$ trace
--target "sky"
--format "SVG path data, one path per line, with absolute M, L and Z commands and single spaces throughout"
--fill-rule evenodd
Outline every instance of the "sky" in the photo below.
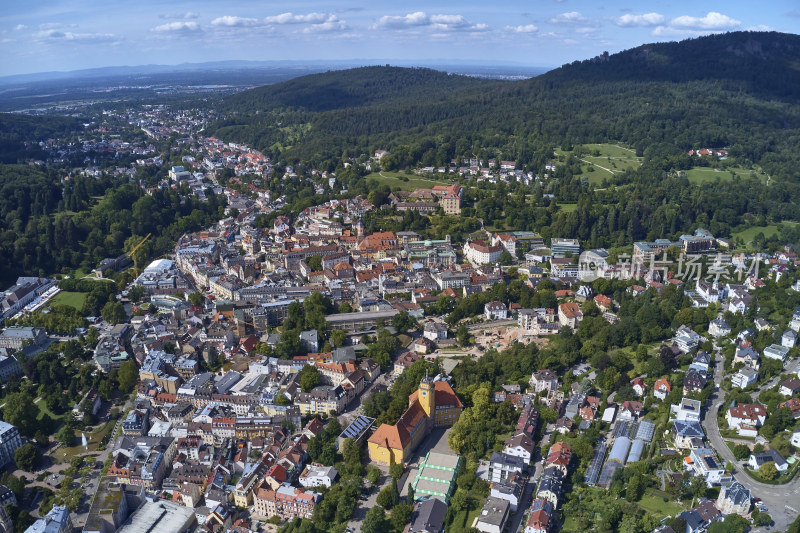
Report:
M 363 60 L 429 63 L 450 60 L 466 61 L 484 65 L 524 64 L 530 66 L 553 67 L 608 51 L 612 53 L 646 43 L 676 40 L 725 31 L 748 30 L 800 33 L 800 2 L 794 0 L 665 1 L 631 0 L 485 0 L 388 2 L 383 0 L 293 1 L 271 0 L 132 0 L 36 0 L 22 1 L 4 0 L 0 12 L 0 76 L 49 71 L 66 71 L 86 68 L 233 60 Z

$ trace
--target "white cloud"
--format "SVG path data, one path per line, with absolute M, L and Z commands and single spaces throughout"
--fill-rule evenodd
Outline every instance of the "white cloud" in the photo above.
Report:
M 268 24 L 303 24 L 307 23 L 316 24 L 321 24 L 326 22 L 330 22 L 338 20 L 335 15 L 324 13 L 310 13 L 302 15 L 289 12 L 278 15 L 265 17 L 264 22 Z
M 650 33 L 654 36 L 665 37 L 693 37 L 717 33 L 721 33 L 721 31 L 705 30 L 696 30 L 676 28 L 671 26 L 658 26 Z
M 489 26 L 485 24 L 473 24 L 462 15 L 454 14 L 436 14 L 428 16 L 425 12 L 420 11 L 400 16 L 382 16 L 377 22 L 374 27 L 380 29 L 402 29 L 427 27 L 439 31 L 456 31 L 481 32 L 489 30 Z
M 735 29 L 741 26 L 741 22 L 737 20 L 717 12 L 710 12 L 703 17 L 682 16 L 672 19 L 667 25 L 659 25 L 653 30 L 652 34 L 656 36 L 697 36 L 723 32 L 723 31 Z
M 255 18 L 249 18 L 234 16 L 222 16 L 212 20 L 211 24 L 215 26 L 234 27 L 254 27 L 264 25 L 263 21 Z
M 531 23 L 527 25 L 513 26 L 507 26 L 505 30 L 519 33 L 537 33 L 539 28 Z
M 674 19 L 669 23 L 671 27 L 676 28 L 694 30 L 720 30 L 731 29 L 740 26 L 741 22 L 732 18 L 717 12 L 709 12 L 703 17 L 681 16 Z
M 19 31 L 27 29 L 27 26 L 23 24 L 17 24 L 17 25 L 13 27 L 13 30 Z
M 90 43 L 113 42 L 118 40 L 118 37 L 113 34 L 103 33 L 105 34 L 95 33 L 79 33 L 67 32 L 55 29 L 49 29 L 37 32 L 35 36 L 39 41 L 55 43 L 59 42 L 86 43 Z
M 321 13 L 295 14 L 288 12 L 277 15 L 269 16 L 262 19 L 236 16 L 222 16 L 212 20 L 211 24 L 218 27 L 237 28 L 252 28 L 269 27 L 279 25 L 293 25 L 308 24 L 309 26 L 304 29 L 303 33 L 314 33 L 346 30 L 348 27 L 345 21 L 330 13 Z
M 441 25 L 447 27 L 458 28 L 467 27 L 471 24 L 461 15 L 450 15 L 440 14 L 438 15 L 433 15 L 429 18 L 432 24 Z
M 762 24 L 752 26 L 745 28 L 745 31 L 766 32 L 769 31 L 776 31 L 776 29 L 770 26 Z
M 173 22 L 164 24 L 155 27 L 151 31 L 159 33 L 192 33 L 201 31 L 200 25 L 196 22 L 175 21 L 177 22 Z
M 67 24 L 59 22 L 55 22 L 51 23 L 43 23 L 38 26 L 39 30 L 61 29 L 66 28 L 78 28 L 77 24 Z
M 426 13 L 420 11 L 402 16 L 392 16 L 386 15 L 380 18 L 377 23 L 377 27 L 390 28 L 398 28 L 414 26 L 426 26 L 430 24 L 430 20 Z
M 619 27 L 642 27 L 663 25 L 666 20 L 664 16 L 658 13 L 653 12 L 639 15 L 626 14 L 616 19 L 615 22 Z
M 598 22 L 582 15 L 580 12 L 574 11 L 562 13 L 550 19 L 550 23 L 557 24 L 591 26 L 597 26 Z
M 170 13 L 160 14 L 158 18 L 164 20 L 175 19 L 197 19 L 199 15 L 194 12 L 187 12 L 185 13 Z
M 348 29 L 348 27 L 345 21 L 336 19 L 317 24 L 313 24 L 303 30 L 303 33 L 309 34 L 330 32 L 335 31 L 344 31 Z

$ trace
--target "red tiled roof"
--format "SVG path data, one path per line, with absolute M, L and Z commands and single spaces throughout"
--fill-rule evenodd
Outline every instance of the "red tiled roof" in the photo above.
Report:
M 402 450 L 407 446 L 410 441 L 410 436 L 404 427 L 400 427 L 396 425 L 381 424 L 375 432 L 367 441 L 389 448 Z
M 560 304 L 560 309 L 563 314 L 568 318 L 573 318 L 577 317 L 581 313 L 579 307 L 576 303 L 572 302 L 568 302 L 566 303 Z
M 434 383 L 435 393 L 435 405 L 444 405 L 462 407 L 464 406 L 447 381 L 438 381 Z M 417 403 L 418 391 L 414 391 L 409 397 L 409 403 Z
M 763 405 L 753 404 L 738 404 L 740 405 L 733 406 L 729 408 L 729 414 L 733 417 L 747 419 L 755 419 L 759 416 L 766 416 L 766 410 Z

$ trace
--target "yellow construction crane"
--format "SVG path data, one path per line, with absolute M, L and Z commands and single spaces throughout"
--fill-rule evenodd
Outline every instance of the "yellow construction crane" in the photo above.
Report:
M 132 258 L 134 265 L 135 273 L 138 277 L 139 272 L 138 269 L 138 262 L 135 253 L 149 238 L 152 235 L 149 232 L 146 237 L 135 246 L 132 250 L 127 253 L 128 257 Z

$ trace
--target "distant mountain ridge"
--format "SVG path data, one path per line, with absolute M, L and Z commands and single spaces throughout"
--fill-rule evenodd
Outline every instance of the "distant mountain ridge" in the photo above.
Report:
M 130 66 L 112 66 L 64 71 L 51 71 L 4 76 L 0 76 L 0 86 L 29 84 L 57 80 L 82 80 L 104 78 L 146 77 L 160 74 L 179 73 L 206 73 L 210 71 L 218 71 L 222 72 L 248 70 L 284 71 L 293 69 L 299 72 L 311 73 L 356 68 L 366 65 L 390 64 L 400 66 L 423 67 L 469 75 L 474 71 L 478 77 L 499 77 L 524 74 L 535 75 L 548 71 L 552 67 L 541 67 L 510 63 L 490 66 L 480 62 L 451 60 L 430 60 L 420 62 L 354 58 L 341 60 L 274 60 L 264 61 L 242 60 L 225 60 L 171 65 L 163 64 L 153 64 Z

